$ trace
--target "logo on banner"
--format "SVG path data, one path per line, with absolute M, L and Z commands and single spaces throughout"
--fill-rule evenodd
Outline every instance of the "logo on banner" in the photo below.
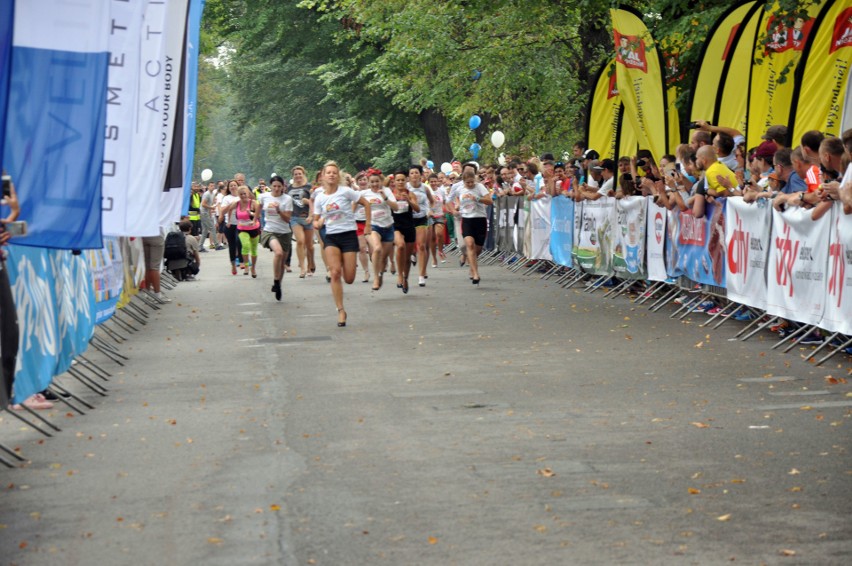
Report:
M 646 47 L 643 40 L 636 36 L 622 35 L 618 30 L 614 30 L 614 37 L 616 46 L 616 60 L 626 66 L 625 67 L 638 69 L 647 73 Z
M 786 287 L 789 285 L 789 296 L 792 297 L 794 293 L 793 276 L 793 268 L 799 251 L 800 243 L 798 240 L 794 242 L 790 237 L 791 229 L 789 225 L 785 225 L 784 230 L 782 235 L 776 238 L 776 247 L 778 254 L 776 258 L 776 281 L 779 286 Z
M 658 211 L 654 218 L 654 231 L 655 237 L 657 244 L 661 244 L 664 234 L 664 222 L 663 218 L 662 213 Z
M 609 85 L 607 95 L 608 100 L 613 98 L 619 95 L 617 84 L 617 76 L 614 68 L 610 68 Z
M 747 278 L 748 261 L 750 238 L 750 233 L 742 230 L 743 224 L 739 214 L 735 212 L 735 227 L 728 248 L 728 253 L 727 257 L 730 270 L 732 274 L 737 274 L 742 273 L 743 279 Z
M 847 253 L 840 237 L 839 230 L 836 230 L 836 242 L 829 245 L 829 260 L 831 267 L 830 276 L 828 286 L 828 294 L 837 298 L 837 306 L 840 308 L 845 280 L 845 270 L 847 261 L 852 262 L 852 249 Z
M 697 219 L 690 213 L 681 213 L 680 218 L 680 232 L 678 242 L 681 245 L 693 245 L 703 247 L 705 244 L 706 218 Z
M 852 7 L 849 7 L 840 14 L 836 20 L 829 52 L 830 54 L 841 48 L 845 47 L 852 46 Z
M 733 26 L 731 30 L 721 59 L 725 62 L 727 60 L 734 42 L 735 38 L 736 38 L 741 25 L 742 24 L 738 23 Z
M 805 15 L 798 15 L 792 21 L 792 25 L 788 25 L 788 23 L 785 19 L 774 16 L 770 17 L 767 23 L 767 30 L 766 47 L 768 51 L 779 53 L 792 49 L 796 51 L 802 51 L 804 47 L 814 22 L 813 18 L 810 18 Z

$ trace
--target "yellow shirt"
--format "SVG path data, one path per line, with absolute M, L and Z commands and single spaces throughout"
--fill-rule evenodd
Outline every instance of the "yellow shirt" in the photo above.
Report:
M 738 187 L 738 181 L 734 173 L 723 163 L 717 161 L 707 168 L 705 177 L 707 181 L 708 191 L 709 195 L 714 196 L 725 191 L 725 187 L 720 184 L 716 177 L 720 175 L 728 179 L 732 188 Z

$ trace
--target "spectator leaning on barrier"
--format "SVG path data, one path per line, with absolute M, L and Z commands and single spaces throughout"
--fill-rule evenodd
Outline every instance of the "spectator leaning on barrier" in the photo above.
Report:
M 807 187 L 802 179 L 796 173 L 792 163 L 792 151 L 788 148 L 782 148 L 777 150 L 773 158 L 774 168 L 780 179 L 784 181 L 785 185 L 782 190 L 783 194 L 776 197 L 776 203 L 780 197 L 785 197 L 790 194 L 806 191 Z
M 819 148 L 825 136 L 819 131 L 813 130 L 804 133 L 801 139 L 801 152 L 803 157 L 802 161 L 807 164 L 807 168 L 803 177 L 808 188 L 808 192 L 813 192 L 819 189 L 821 182 L 819 163 Z
M 844 157 L 846 168 L 845 172 L 840 182 L 839 197 L 844 204 L 846 213 L 852 213 L 852 128 L 843 132 L 841 139 L 846 153 Z

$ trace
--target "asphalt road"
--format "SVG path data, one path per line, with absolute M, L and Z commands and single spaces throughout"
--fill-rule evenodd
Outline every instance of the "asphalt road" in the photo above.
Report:
M 697 313 L 681 323 L 620 298 L 606 299 L 492 266 L 483 268 L 480 289 L 451 261 L 431 270 L 427 286 L 402 295 L 390 277 L 376 294 L 361 280 L 345 289 L 349 326 L 339 330 L 329 289 L 322 276 L 302 280 L 288 273 L 281 303 L 270 293 L 270 257 L 263 251 L 259 279 L 229 275 L 226 252 L 204 254 L 200 282 L 183 283 L 169 294 L 174 298 L 120 349 L 131 359 L 124 368 L 93 354 L 113 374 L 106 399 L 62 380 L 98 408 L 80 417 L 59 406 L 47 415 L 64 430 L 48 440 L 6 415 L 0 416 L 0 440 L 29 459 L 21 468 L 0 470 L 0 564 L 26 564 L 547 565 L 560 564 L 852 564 L 852 380 L 848 357 L 818 369 L 802 359 L 800 348 L 788 354 L 768 350 L 768 335 L 743 342 L 728 340 L 743 323 L 731 321 L 715 331 L 697 327 L 707 316 Z

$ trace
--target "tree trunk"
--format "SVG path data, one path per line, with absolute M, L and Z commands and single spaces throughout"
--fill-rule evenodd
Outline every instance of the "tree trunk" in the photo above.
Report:
M 441 163 L 450 162 L 453 157 L 446 117 L 436 109 L 430 108 L 420 112 L 419 119 L 424 131 L 429 150 L 429 158 L 439 167 Z

